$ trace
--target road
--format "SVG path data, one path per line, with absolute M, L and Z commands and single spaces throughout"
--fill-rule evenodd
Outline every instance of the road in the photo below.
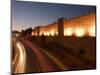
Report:
M 22 39 L 18 40 L 14 39 L 16 40 L 12 40 L 15 42 L 14 47 L 15 53 L 14 55 L 14 59 L 12 63 L 13 65 L 13 73 L 26 73 L 41 72 L 48 72 L 55 71 L 68 70 L 68 69 L 61 61 L 51 54 L 43 49 L 39 47 L 33 43 L 27 40 Z
M 41 41 L 41 42 L 36 40 L 30 41 L 26 39 L 22 38 L 16 39 L 18 38 L 14 38 L 12 39 L 13 41 L 13 51 L 14 51 L 13 55 L 13 59 L 12 63 L 13 73 L 31 73 L 48 72 L 62 71 L 73 70 L 80 70 L 91 69 L 95 69 L 96 63 L 95 64 L 95 59 L 94 59 L 95 57 L 93 56 L 94 58 L 90 57 L 92 58 L 92 59 L 85 57 L 87 56 L 80 55 L 72 51 L 78 50 L 72 47 L 65 47 L 61 44 L 63 43 L 49 42 L 45 42 Z M 92 55 L 96 54 L 92 52 L 91 55 L 94 54 Z M 83 47 L 82 49 L 84 49 Z

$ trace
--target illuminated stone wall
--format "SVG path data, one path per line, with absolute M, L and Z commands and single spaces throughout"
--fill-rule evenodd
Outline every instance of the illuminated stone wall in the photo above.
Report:
M 95 36 L 95 28 L 96 24 L 95 26 L 96 22 L 95 23 L 96 19 L 95 21 L 96 17 L 95 13 L 88 13 L 88 14 L 77 17 L 71 19 L 67 22 L 68 23 L 64 25 L 65 31 L 64 29 L 65 33 L 66 31 L 65 36 L 67 32 L 71 32 L 70 33 L 71 36 L 71 33 L 76 35 L 77 36 L 81 36 L 86 35 Z M 69 31 L 68 30 L 69 28 Z
M 43 34 L 49 36 L 49 35 L 53 36 L 53 35 L 57 34 L 57 27 L 58 29 L 57 24 L 55 21 L 54 23 L 47 25 L 41 28 L 40 33 L 41 34 Z
M 90 13 L 80 16 L 69 19 L 67 20 L 65 17 L 66 21 L 64 23 L 64 36 L 70 36 L 74 35 L 79 37 L 87 35 L 91 36 L 95 36 L 95 25 L 96 27 L 95 23 L 96 24 L 95 20 L 96 22 L 96 17 L 95 13 L 91 12 L 93 13 Z M 41 27 L 40 26 L 40 31 L 39 35 L 44 35 L 48 36 L 52 35 L 50 36 L 58 35 L 58 24 L 59 23 L 55 22 Z M 33 29 L 32 35 L 37 35 L 37 29 Z

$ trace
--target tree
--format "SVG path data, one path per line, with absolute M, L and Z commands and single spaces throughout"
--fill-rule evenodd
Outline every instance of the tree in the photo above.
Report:
M 32 28 L 31 27 L 27 29 L 27 34 L 31 35 L 32 33 Z
M 31 26 L 30 28 L 28 28 L 24 30 L 21 31 L 20 36 L 31 36 L 32 30 Z

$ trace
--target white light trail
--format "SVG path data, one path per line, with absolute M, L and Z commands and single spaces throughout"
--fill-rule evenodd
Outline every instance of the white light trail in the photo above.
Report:
M 16 54 L 13 62 L 12 61 L 12 65 L 13 63 L 14 65 L 17 59 L 18 55 Z
M 17 42 L 17 46 L 19 51 L 19 58 L 18 63 L 15 69 L 15 72 L 13 73 L 24 73 L 25 71 L 26 60 L 26 56 L 25 49 L 21 43 L 19 42 Z

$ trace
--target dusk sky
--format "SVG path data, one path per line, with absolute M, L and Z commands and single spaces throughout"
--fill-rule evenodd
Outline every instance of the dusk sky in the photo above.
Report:
M 33 2 L 27 2 L 21 1 L 23 2 L 18 1 L 14 1 L 16 0 L 12 1 L 12 30 L 17 30 L 22 31 L 20 30 L 25 29 L 31 27 L 33 28 L 35 26 L 41 26 L 49 24 L 53 22 L 58 21 L 56 20 L 62 17 L 65 17 L 69 19 L 73 17 L 78 16 L 85 14 L 89 12 L 94 12 L 96 8 L 94 7 L 96 6 L 86 6 L 76 5 L 60 4 L 43 3 Z

